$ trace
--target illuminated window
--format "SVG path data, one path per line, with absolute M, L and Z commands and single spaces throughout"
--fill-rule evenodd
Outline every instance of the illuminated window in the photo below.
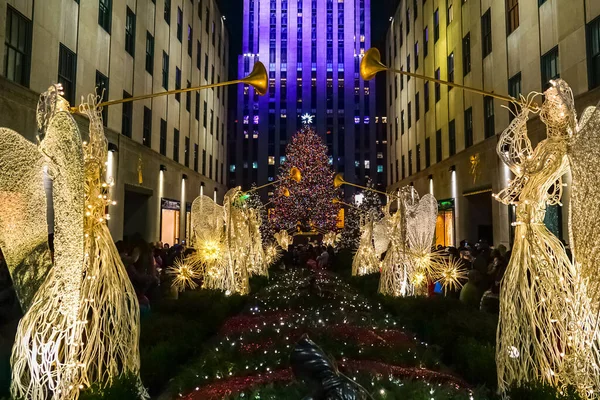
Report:
M 268 159 L 268 165 L 275 165 L 275 157 L 273 156 L 269 156 Z

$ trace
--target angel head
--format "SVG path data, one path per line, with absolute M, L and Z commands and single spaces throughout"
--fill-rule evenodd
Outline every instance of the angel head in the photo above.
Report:
M 574 130 L 576 123 L 576 112 L 574 104 L 573 92 L 567 83 L 561 79 L 550 81 L 551 85 L 544 94 L 545 100 L 541 108 L 540 117 L 543 122 L 549 127 L 548 132 L 548 136 L 562 136 L 567 135 Z

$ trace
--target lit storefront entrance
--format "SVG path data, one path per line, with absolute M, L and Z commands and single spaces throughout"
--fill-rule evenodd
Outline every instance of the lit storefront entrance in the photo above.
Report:
M 164 244 L 168 244 L 171 246 L 179 242 L 180 222 L 180 212 L 181 204 L 179 201 L 162 198 L 161 201 L 161 242 Z
M 436 231 L 435 236 L 436 246 L 440 245 L 444 247 L 450 246 L 454 246 L 455 242 L 454 234 L 455 226 L 454 209 L 455 211 L 454 199 L 438 200 L 438 214 L 436 222 Z

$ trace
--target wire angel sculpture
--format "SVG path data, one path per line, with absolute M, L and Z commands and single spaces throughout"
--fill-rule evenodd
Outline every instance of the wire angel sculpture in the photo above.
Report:
M 124 373 L 139 373 L 139 308 L 135 294 L 106 224 L 105 210 L 110 201 L 107 190 L 109 184 L 103 178 L 107 147 L 96 96 L 90 96 L 88 104 L 81 105 L 80 111 L 90 117 L 90 143 L 82 143 L 78 128 L 71 114 L 68 102 L 61 97 L 61 87 L 56 85 L 41 95 L 37 110 L 38 136 L 39 146 L 29 145 L 18 140 L 15 132 L 2 130 L 3 139 L 9 136 L 18 144 L 13 148 L 23 152 L 13 155 L 20 161 L 32 156 L 29 172 L 22 164 L 18 171 L 24 176 L 9 175 L 10 179 L 19 178 L 20 185 L 27 181 L 22 178 L 33 177 L 33 184 L 27 187 L 37 208 L 45 194 L 43 185 L 34 170 L 43 165 L 52 180 L 52 198 L 54 206 L 54 262 L 42 284 L 33 296 L 33 300 L 19 324 L 12 353 L 12 381 L 11 390 L 13 397 L 43 400 L 50 397 L 57 400 L 77 398 L 80 390 L 93 384 L 109 385 L 113 379 Z M 24 235 L 18 248 L 22 252 L 29 250 L 35 253 L 40 249 L 38 229 L 35 235 Z M 23 208 L 16 220 L 24 222 L 28 226 L 36 217 L 30 214 L 31 208 Z M 37 216 L 37 224 L 46 228 L 45 211 Z M 140 398 L 146 394 L 140 382 Z M 26 254 L 21 260 L 32 260 L 31 256 Z M 6 171 L 2 169 L 3 189 Z M 2 241 L 11 235 L 5 236 L 3 224 Z M 12 241 L 8 249 L 16 244 Z
M 431 248 L 435 233 L 435 224 L 437 216 L 437 202 L 433 196 L 428 194 L 421 198 L 412 185 L 401 189 L 400 200 L 400 208 L 394 216 L 394 222 L 388 232 L 390 240 L 386 255 L 382 263 L 382 269 L 379 292 L 383 294 L 394 296 L 410 296 L 422 293 L 428 280 L 434 276 L 438 269 L 439 261 L 437 253 L 432 253 Z
M 562 243 L 548 230 L 543 222 L 547 206 L 559 204 L 562 193 L 562 178 L 569 170 L 569 153 L 580 157 L 580 151 L 573 152 L 571 144 L 577 127 L 572 91 L 564 81 L 558 80 L 544 93 L 546 99 L 540 109 L 532 105 L 533 94 L 524 100 L 524 105 L 500 137 L 497 147 L 497 153 L 516 176 L 495 198 L 502 203 L 516 206 L 515 240 L 510 261 L 502 282 L 496 356 L 500 391 L 505 391 L 509 385 L 535 381 L 544 381 L 554 386 L 575 385 L 583 395 L 598 391 L 600 375 L 598 368 L 598 339 L 595 314 L 590 313 L 590 300 L 585 289 L 586 282 L 579 262 L 571 263 Z M 539 112 L 540 118 L 547 128 L 547 137 L 533 149 L 527 134 L 526 120 L 531 112 Z M 594 225 L 583 226 L 575 222 L 570 230 L 580 229 L 574 236 L 580 238 L 583 233 L 598 235 L 598 231 L 593 231 Z M 572 215 L 581 215 L 583 204 L 572 203 Z M 582 241 L 574 240 L 574 255 L 578 256 L 577 244 Z M 590 162 L 589 157 L 576 162 Z
M 380 266 L 379 257 L 376 252 L 373 240 L 374 220 L 373 215 L 369 213 L 368 215 L 361 216 L 359 245 L 353 259 L 352 270 L 352 276 L 361 276 L 373 273 L 379 272 Z
M 331 231 L 333 232 L 328 232 L 324 234 L 323 239 L 323 244 L 326 246 L 335 246 L 338 241 L 340 237 L 340 235 L 335 232 Z
M 285 251 L 286 251 L 291 244 L 293 240 L 292 238 L 286 230 L 281 230 L 281 231 L 275 234 L 274 235 L 275 238 L 279 246 Z

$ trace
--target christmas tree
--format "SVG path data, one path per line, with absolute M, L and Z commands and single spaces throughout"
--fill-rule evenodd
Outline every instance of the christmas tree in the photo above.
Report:
M 340 242 L 340 248 L 348 249 L 354 251 L 358 246 L 360 235 L 360 218 L 369 212 L 376 222 L 383 217 L 381 195 L 370 190 L 365 190 L 354 195 L 353 202 L 358 209 L 349 207 L 346 212 L 346 218 L 345 225 Z M 369 176 L 366 182 L 366 187 L 374 189 L 375 185 Z
M 278 196 L 274 199 L 273 222 L 277 230 L 296 228 L 298 224 L 306 231 L 314 229 L 321 231 L 332 231 L 336 229 L 339 204 L 333 202 L 334 199 L 339 199 L 339 193 L 333 184 L 334 171 L 329 165 L 329 159 L 327 153 L 327 147 L 319 137 L 312 129 L 305 127 L 293 136 L 287 147 L 285 162 L 281 165 L 280 176 L 281 181 L 278 185 L 276 193 L 282 193 L 287 188 L 290 193 L 290 197 Z M 302 178 L 300 182 L 296 182 L 287 178 L 292 167 L 300 168 Z

